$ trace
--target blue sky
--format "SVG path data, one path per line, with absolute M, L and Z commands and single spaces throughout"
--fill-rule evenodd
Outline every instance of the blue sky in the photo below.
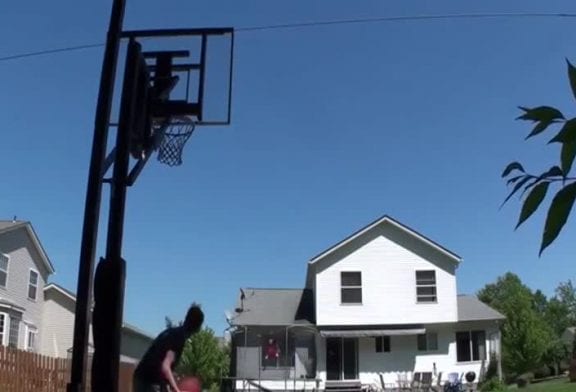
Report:
M 575 220 L 570 221 L 557 241 L 541 258 L 537 256 L 544 216 L 542 211 L 515 233 L 513 229 L 521 206 L 515 200 L 499 211 L 506 189 L 499 175 L 510 160 L 521 160 L 533 171 L 545 170 L 558 158 L 556 147 L 545 147 L 546 138 L 523 142 L 530 125 L 514 121 L 520 105 L 554 104 L 573 116 L 575 105 L 567 83 L 564 58 L 574 60 L 574 19 L 498 19 L 378 23 L 237 33 L 232 127 L 197 130 L 186 148 L 184 166 L 171 169 L 152 160 L 128 195 L 124 254 L 128 264 L 124 319 L 153 333 L 160 332 L 166 315 L 178 320 L 192 300 L 204 304 L 208 325 L 220 333 L 225 327 L 224 310 L 233 308 L 239 287 L 302 287 L 308 259 L 384 213 L 390 215 L 463 256 L 464 261 L 458 271 L 458 289 L 470 294 L 509 270 L 516 273 L 529 285 L 551 295 L 558 282 L 574 278 Z M 0 219 L 18 218 L 31 221 L 58 271 L 53 280 L 75 291 L 86 182 L 103 48 L 95 49 L 1 62 L 0 110 L 2 114 Z M 473 3 L 457 1 L 225 1 L 131 0 L 127 8 L 125 28 L 216 26 L 241 27 L 348 18 L 453 13 L 502 12 L 576 12 L 573 1 L 486 1 Z M 58 47 L 104 42 L 111 1 L 82 3 L 69 0 L 57 2 L 9 2 L 0 14 L 1 56 Z M 104 229 L 108 194 L 106 190 L 101 223 Z M 103 234 L 98 255 L 103 254 Z

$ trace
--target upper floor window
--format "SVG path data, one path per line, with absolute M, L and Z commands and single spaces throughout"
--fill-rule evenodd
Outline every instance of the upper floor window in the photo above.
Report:
M 486 359 L 486 341 L 485 332 L 481 330 L 476 331 L 469 331 L 457 332 L 456 335 L 457 362 L 481 361 Z
M 346 304 L 362 304 L 362 285 L 361 272 L 341 272 L 341 303 Z
M 0 253 L 0 287 L 6 287 L 7 283 L 8 273 L 8 264 L 9 260 L 8 256 L 5 255 Z
M 30 269 L 29 279 L 28 294 L 28 298 L 34 300 L 36 300 L 38 288 L 38 281 L 39 275 L 37 271 L 31 270 Z
M 422 270 L 420 271 L 416 271 L 416 280 L 417 302 L 420 303 L 424 303 L 437 302 L 436 275 L 434 270 Z

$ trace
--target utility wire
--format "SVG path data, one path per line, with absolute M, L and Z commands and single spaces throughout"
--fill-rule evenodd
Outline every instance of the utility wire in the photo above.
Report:
M 272 30 L 303 28 L 321 26 L 375 23 L 409 21 L 437 20 L 476 19 L 507 18 L 505 19 L 520 18 L 576 18 L 576 13 L 480 13 L 476 14 L 461 14 L 427 15 L 399 16 L 366 18 L 344 19 L 325 21 L 305 22 L 245 27 L 236 28 L 235 32 L 252 32 Z M 105 43 L 96 43 L 45 50 L 12 55 L 0 57 L 0 62 L 13 60 L 30 57 L 82 50 L 99 47 L 103 47 Z

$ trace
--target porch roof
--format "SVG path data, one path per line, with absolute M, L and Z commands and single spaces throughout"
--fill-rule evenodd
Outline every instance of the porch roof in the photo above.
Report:
M 234 325 L 245 326 L 277 326 L 300 325 L 313 325 L 314 321 L 313 296 L 311 291 L 307 289 L 265 289 L 247 288 L 242 290 L 244 299 L 239 301 L 237 311 L 230 322 Z
M 458 321 L 471 321 L 494 320 L 500 320 L 505 319 L 505 316 L 482 302 L 475 296 L 467 295 L 459 295 L 457 299 L 458 311 Z
M 407 328 L 405 329 L 368 329 L 346 330 L 321 330 L 319 334 L 323 337 L 367 337 L 390 336 L 396 336 L 415 335 L 427 333 L 425 328 Z

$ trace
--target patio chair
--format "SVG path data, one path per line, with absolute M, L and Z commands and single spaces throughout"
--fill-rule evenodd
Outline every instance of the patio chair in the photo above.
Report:
M 432 391 L 437 392 L 441 392 L 442 390 L 442 377 L 443 373 L 441 372 L 439 372 L 437 376 L 435 386 L 434 384 L 431 388 Z
M 459 374 L 455 372 L 448 374 L 448 379 L 444 386 L 444 392 L 460 392 L 462 389 L 462 384 L 459 378 Z
M 409 381 L 408 380 L 406 373 L 398 373 L 398 378 L 397 382 L 398 388 L 396 388 L 400 391 L 409 391 L 411 390 L 411 386 Z
M 421 380 L 421 373 L 417 372 L 416 371 L 413 375 L 413 377 L 410 386 L 410 390 L 413 391 L 418 391 L 420 390 Z
M 392 391 L 393 389 L 394 388 L 387 387 L 385 381 L 384 376 L 382 373 L 378 373 L 379 378 L 380 382 L 380 389 L 383 391 Z
M 423 372 L 421 375 L 421 379 L 419 388 L 418 390 L 422 392 L 427 392 L 431 389 L 432 385 L 432 372 Z

